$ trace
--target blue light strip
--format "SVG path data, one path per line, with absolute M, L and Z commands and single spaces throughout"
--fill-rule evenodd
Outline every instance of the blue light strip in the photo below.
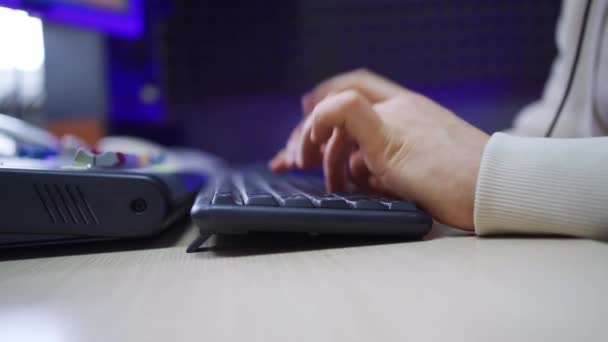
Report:
M 144 30 L 143 15 L 143 0 L 129 0 L 127 10 L 119 12 L 108 9 L 96 8 L 86 5 L 70 4 L 47 0 L 44 1 L 40 0 L 35 1 L 29 0 L 0 0 L 0 6 L 26 10 L 33 15 L 38 16 L 45 20 L 67 23 L 89 29 L 132 39 L 140 37 Z

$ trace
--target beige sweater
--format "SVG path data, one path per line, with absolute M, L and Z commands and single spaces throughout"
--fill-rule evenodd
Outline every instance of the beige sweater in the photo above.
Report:
M 475 200 L 475 230 L 480 235 L 517 233 L 556 234 L 595 238 L 608 238 L 608 137 L 601 137 L 608 134 L 608 31 L 608 0 L 593 0 L 575 79 L 569 96 L 552 138 L 541 138 L 546 132 L 564 94 L 567 81 L 571 70 L 582 22 L 586 0 L 565 0 L 563 5 L 556 36 L 559 53 L 541 99 L 525 108 L 517 117 L 510 134 L 495 133 L 486 146 L 480 169 Z

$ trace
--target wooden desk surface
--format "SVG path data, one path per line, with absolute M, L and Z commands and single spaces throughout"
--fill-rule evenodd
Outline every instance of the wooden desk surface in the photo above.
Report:
M 197 254 L 185 254 L 185 246 L 194 236 L 190 230 L 184 236 L 168 235 L 136 248 L 123 243 L 113 243 L 0 252 L 0 324 L 0 341 L 346 341 L 608 341 L 608 244 L 594 241 L 552 238 L 520 238 L 482 239 L 470 236 L 455 236 L 445 229 L 429 241 L 409 242 L 290 238 L 267 236 L 211 242 L 215 247 Z

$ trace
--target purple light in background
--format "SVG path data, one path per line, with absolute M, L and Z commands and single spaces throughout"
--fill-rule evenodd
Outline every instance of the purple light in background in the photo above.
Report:
M 91 6 L 74 4 L 63 3 L 47 0 L 26 1 L 22 0 L 0 0 L 0 6 L 22 9 L 45 20 L 65 23 L 105 33 L 112 34 L 128 38 L 138 38 L 143 32 L 143 0 L 132 0 L 128 1 L 128 8 L 123 11 L 113 11 L 107 8 L 95 8 Z

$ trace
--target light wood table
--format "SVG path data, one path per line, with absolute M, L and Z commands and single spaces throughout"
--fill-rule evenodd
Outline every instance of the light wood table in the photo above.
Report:
M 135 242 L 121 242 L 7 251 L 0 252 L 0 341 L 334 341 L 608 341 L 608 244 L 585 240 L 550 238 L 507 238 L 483 239 L 461 234 L 439 226 L 428 241 L 412 242 L 354 240 L 349 239 L 260 236 L 213 240 L 204 252 L 185 254 L 186 244 L 194 238 L 194 230 L 177 228 L 158 238 Z

